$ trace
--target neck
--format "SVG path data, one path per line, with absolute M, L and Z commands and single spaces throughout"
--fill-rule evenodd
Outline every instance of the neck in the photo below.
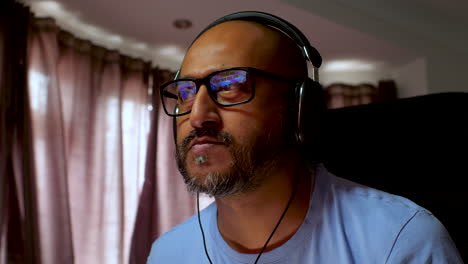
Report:
M 296 186 L 296 191 L 292 201 L 281 223 L 268 244 L 265 251 L 269 251 L 282 245 L 294 235 L 303 222 L 308 210 L 311 190 L 311 185 L 314 175 L 309 170 L 298 165 L 292 165 L 279 168 L 267 175 L 264 181 L 260 187 L 254 191 L 230 196 L 226 197 L 216 198 L 218 210 L 218 227 L 222 236 L 231 247 L 241 253 L 259 253 L 272 232 L 286 207 L 293 193 L 294 185 Z

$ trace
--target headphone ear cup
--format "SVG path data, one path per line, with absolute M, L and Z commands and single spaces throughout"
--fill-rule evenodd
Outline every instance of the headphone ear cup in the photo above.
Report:
M 297 109 L 297 123 L 295 135 L 296 144 L 303 150 L 307 151 L 307 155 L 312 161 L 320 162 L 319 154 L 321 146 L 320 144 L 322 140 L 321 128 L 323 123 L 323 119 L 325 115 L 326 107 L 326 99 L 324 91 L 320 83 L 316 82 L 309 78 L 306 78 L 303 82 L 296 87 Z

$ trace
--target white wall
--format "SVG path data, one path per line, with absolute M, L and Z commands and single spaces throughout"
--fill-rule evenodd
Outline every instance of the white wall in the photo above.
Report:
M 449 48 L 445 49 L 434 49 L 427 55 L 427 71 L 428 87 L 429 93 L 446 92 L 468 92 L 468 54 L 462 53 Z
M 424 58 L 419 58 L 411 62 L 396 69 L 392 73 L 392 79 L 396 82 L 397 86 L 398 97 L 401 98 L 414 96 L 427 94 L 428 90 L 426 68 L 426 62 Z
M 314 14 L 324 17 L 336 23 L 344 25 L 405 48 L 412 51 L 417 55 L 425 59 L 427 93 L 454 91 L 463 91 L 468 92 L 468 36 L 467 32 L 468 24 L 468 19 L 455 18 L 448 13 L 444 13 L 437 9 L 428 5 L 423 5 L 424 1 L 414 1 L 400 0 L 386 1 L 364 0 L 357 1 L 339 0 L 317 0 L 313 1 L 299 0 L 282 0 L 282 1 L 307 10 Z M 414 71 L 417 79 L 423 80 L 422 67 L 422 62 L 416 62 L 401 67 Z M 424 93 L 424 86 L 423 81 L 412 81 L 416 83 L 416 87 L 412 87 L 409 91 L 401 91 L 405 95 Z M 406 87 L 411 86 L 410 74 L 406 74 L 400 69 L 395 72 L 403 81 Z M 460 1 L 459 5 L 466 6 L 465 2 Z M 443 2 L 450 6 L 450 2 Z M 460 10 L 457 14 L 464 13 Z

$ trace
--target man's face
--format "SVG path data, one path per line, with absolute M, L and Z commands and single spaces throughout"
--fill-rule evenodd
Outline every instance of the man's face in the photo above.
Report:
M 285 120 L 287 91 L 285 83 L 276 83 L 273 79 L 258 76 L 254 78 L 255 96 L 253 100 L 245 104 L 228 107 L 219 106 L 210 98 L 206 87 L 202 85 L 193 103 L 191 113 L 177 118 L 177 163 L 190 191 L 202 192 L 215 196 L 224 196 L 254 190 L 271 170 L 275 168 L 287 148 L 287 135 L 284 124 Z M 181 70 L 181 77 L 201 78 L 213 72 L 233 67 L 253 67 L 281 75 L 273 61 L 275 44 L 267 44 L 275 40 L 271 32 L 244 22 L 227 22 L 208 31 L 195 42 L 186 55 Z

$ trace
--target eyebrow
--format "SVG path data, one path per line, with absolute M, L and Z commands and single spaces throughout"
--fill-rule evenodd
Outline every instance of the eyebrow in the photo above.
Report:
M 180 76 L 176 79 L 196 79 L 198 78 L 191 76 L 193 75 L 178 75 Z
M 208 72 L 203 75 L 201 76 L 203 77 L 195 77 L 192 75 L 181 75 L 180 74 L 179 79 L 202 79 L 211 74 L 215 72 L 222 71 L 233 68 L 241 68 L 244 66 L 228 66 L 230 67 L 225 67 L 215 68 Z

